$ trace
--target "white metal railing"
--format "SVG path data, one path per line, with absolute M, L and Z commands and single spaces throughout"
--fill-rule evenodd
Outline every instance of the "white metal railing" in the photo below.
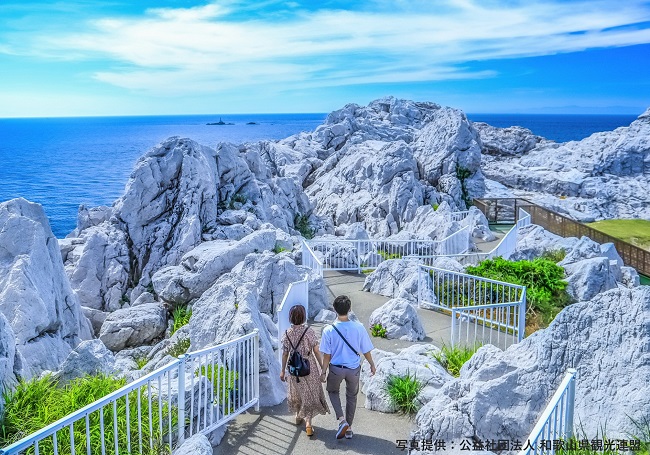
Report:
M 83 408 L 0 450 L 3 455 L 26 453 L 69 454 L 92 454 L 147 453 L 169 446 L 170 452 L 175 442 L 181 443 L 185 437 L 199 432 L 209 433 L 251 407 L 259 408 L 259 333 L 257 329 L 251 333 L 220 345 L 189 353 Z
M 518 218 L 517 222 L 504 236 L 500 241 L 495 248 L 488 252 L 459 253 L 451 254 L 421 255 L 418 257 L 421 263 L 427 265 L 433 265 L 440 256 L 444 256 L 449 257 L 457 261 L 463 265 L 471 265 L 487 259 L 492 259 L 496 257 L 502 257 L 505 259 L 509 259 L 516 249 L 517 238 L 519 229 L 531 224 L 531 216 L 523 209 L 519 207 L 518 214 Z
M 574 437 L 573 428 L 575 393 L 576 370 L 571 368 L 567 372 L 561 383 L 535 425 L 528 438 L 524 449 L 520 451 L 519 455 L 553 454 L 560 448 L 556 445 L 561 441 L 565 446 L 561 448 L 566 450 L 566 444 Z
M 322 255 L 322 261 L 318 260 L 318 264 L 322 265 L 322 270 L 351 270 L 374 269 L 385 260 L 401 258 L 407 256 L 443 256 L 464 253 L 469 249 L 470 236 L 468 227 L 464 227 L 441 240 L 398 240 L 384 239 L 356 240 L 334 239 L 311 240 L 307 245 L 310 251 L 303 249 L 303 259 L 309 263 L 311 253 L 316 259 L 316 254 Z
M 312 249 L 306 241 L 302 239 L 301 243 L 302 257 L 302 265 L 309 267 L 321 277 L 323 277 L 323 265 Z
M 525 332 L 526 288 L 523 286 L 428 266 L 420 264 L 418 270 L 418 305 L 423 307 L 450 311 L 452 316 L 451 341 L 452 345 L 463 341 L 470 344 L 478 342 L 494 344 L 499 347 L 504 347 L 522 340 Z
M 458 222 L 462 222 L 469 214 L 469 209 L 465 211 L 451 212 L 450 217 L 452 221 Z
M 290 284 L 277 311 L 277 317 L 278 337 L 281 338 L 285 331 L 289 328 L 291 324 L 289 320 L 289 313 L 292 307 L 296 305 L 302 305 L 305 309 L 306 316 L 309 314 L 308 297 L 309 291 L 307 275 L 303 280 L 296 282 Z M 282 358 L 282 349 L 278 349 L 278 358 L 281 365 Z

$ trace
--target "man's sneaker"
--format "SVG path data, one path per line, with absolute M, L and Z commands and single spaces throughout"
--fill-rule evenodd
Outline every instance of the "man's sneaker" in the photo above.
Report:
M 353 432 L 351 429 L 348 429 L 345 433 L 345 438 L 348 439 L 352 439 L 354 433 Z
M 349 428 L 349 424 L 344 420 L 339 423 L 339 427 L 336 436 L 337 439 L 341 439 L 344 438 L 346 433 Z

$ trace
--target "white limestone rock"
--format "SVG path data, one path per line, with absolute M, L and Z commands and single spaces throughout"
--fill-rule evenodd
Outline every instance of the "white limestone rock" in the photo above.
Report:
M 406 299 L 412 302 L 416 302 L 418 297 L 418 277 L 419 261 L 412 259 L 395 259 L 384 261 L 371 273 L 366 277 L 362 290 L 388 297 Z
M 202 243 L 184 255 L 178 265 L 161 268 L 153 275 L 152 280 L 156 293 L 165 301 L 176 304 L 184 304 L 198 297 L 214 283 L 220 276 L 229 271 L 249 254 L 255 252 L 261 252 L 273 249 L 276 241 L 275 230 L 264 230 L 255 232 L 239 241 L 218 240 Z
M 177 264 L 183 255 L 201 242 L 202 231 L 206 225 L 216 219 L 218 198 L 217 162 L 214 151 L 193 141 L 176 137 L 169 139 L 152 149 L 139 159 L 125 189 L 125 193 L 114 205 L 114 215 L 120 228 L 129 240 L 134 268 L 131 272 L 137 285 L 135 294 L 130 297 L 135 300 L 151 282 L 151 275 L 161 267 Z
M 526 260 L 531 260 L 542 255 L 546 252 L 552 252 L 560 250 L 567 252 L 571 251 L 580 239 L 573 237 L 569 237 L 565 238 L 554 234 L 537 225 L 532 224 L 519 229 L 517 239 L 515 250 L 510 257 L 511 261 Z
M 119 310 L 109 314 L 106 319 L 101 328 L 99 338 L 107 347 L 113 351 L 118 351 L 128 347 L 132 347 L 141 346 L 150 342 L 163 334 L 167 326 L 167 310 L 161 304 L 155 303 L 149 303 Z
M 395 298 L 402 298 L 414 303 L 418 301 L 418 279 L 430 279 L 426 273 L 419 277 L 419 269 L 420 263 L 417 259 L 409 258 L 404 258 L 400 259 L 388 260 L 383 262 L 370 274 L 366 278 L 364 283 L 363 290 L 388 297 Z M 461 272 L 465 269 L 463 266 L 455 260 L 447 257 L 439 257 L 429 261 L 429 265 L 447 270 Z
M 325 309 L 323 309 L 315 316 L 314 320 L 315 322 L 330 323 L 334 322 L 337 318 L 337 314 L 333 311 Z
M 539 136 L 535 135 L 528 129 L 519 126 L 515 126 L 504 128 L 495 127 L 483 122 L 473 122 L 473 125 L 479 133 L 481 141 L 481 150 L 483 154 L 501 156 L 520 156 L 530 151 L 539 145 L 552 145 L 554 142 Z
M 206 436 L 201 433 L 199 433 L 185 440 L 181 446 L 178 449 L 174 450 L 173 455 L 213 455 L 213 449 L 212 445 Z
M 396 298 L 388 301 L 371 313 L 369 321 L 369 327 L 380 323 L 386 330 L 386 335 L 388 339 L 397 339 L 409 341 L 419 341 L 424 339 L 426 335 L 416 309 L 409 300 L 401 298 Z
M 568 276 L 567 281 L 569 284 L 566 290 L 573 299 L 578 300 L 590 300 L 599 293 L 615 288 L 617 286 L 616 277 L 611 271 L 610 260 L 605 257 L 594 257 L 569 264 L 564 266 L 566 272 Z
M 396 407 L 392 404 L 386 388 L 386 382 L 389 377 L 410 375 L 415 377 L 425 385 L 417 398 L 420 406 L 426 404 L 437 389 L 454 378 L 434 359 L 433 354 L 439 350 L 436 346 L 430 345 L 414 345 L 397 353 L 391 353 L 376 349 L 371 352 L 376 366 L 376 372 L 374 376 L 370 376 L 370 369 L 368 363 L 364 362 L 361 373 L 362 392 L 366 397 L 365 408 L 386 413 L 393 413 L 397 411 Z
M 107 312 L 114 311 L 128 305 L 129 301 L 127 294 L 131 269 L 129 251 L 126 237 L 123 231 L 105 221 L 98 225 L 91 225 L 82 230 L 80 224 L 77 228 L 80 232 L 76 238 L 68 238 L 60 242 L 61 250 L 66 272 L 70 280 L 71 286 L 78 296 L 82 306 Z
M 483 156 L 482 170 L 486 178 L 497 181 L 513 190 L 514 195 L 525 197 L 541 205 L 585 222 L 601 219 L 624 218 L 641 218 L 650 219 L 650 194 L 647 190 L 650 184 L 650 108 L 628 127 L 618 128 L 612 131 L 595 133 L 583 140 L 557 144 L 543 140 L 521 156 Z M 497 148 L 508 149 L 497 144 Z
M 431 437 L 449 440 L 474 436 L 480 439 L 496 439 L 525 440 L 568 369 L 577 368 L 575 421 L 580 423 L 588 438 L 597 437 L 606 425 L 608 438 L 627 438 L 634 430 L 632 420 L 641 421 L 650 418 L 650 360 L 646 348 L 650 342 L 650 287 L 642 286 L 632 289 L 613 289 L 598 295 L 590 301 L 576 303 L 565 308 L 546 329 L 541 330 L 503 351 L 491 345 L 484 346 L 461 368 L 460 377 L 445 384 L 416 415 L 417 437 Z
M 28 379 L 46 370 L 54 371 L 79 342 L 92 337 L 90 323 L 82 313 L 77 296 L 73 292 L 64 270 L 58 243 L 52 232 L 47 218 L 41 206 L 21 198 L 0 203 L 0 311 L 12 327 L 15 348 L 5 347 L 6 357 L 15 349 L 18 354 L 14 356 L 13 375 Z M 11 344 L 8 330 L 4 344 Z
M 4 390 L 8 390 L 14 385 L 15 381 L 14 367 L 16 359 L 16 345 L 14 333 L 9 322 L 6 318 L 3 313 L 0 313 L 0 388 Z M 2 414 L 4 402 L 3 398 L 0 394 L 0 414 Z
M 481 210 L 474 206 L 470 206 L 468 216 L 458 224 L 462 227 L 468 226 L 472 237 L 478 239 L 488 242 L 496 240 L 496 237 L 489 228 L 489 222 Z
M 638 273 L 635 268 L 625 266 L 621 268 L 621 283 L 625 286 L 629 288 L 635 287 L 640 285 L 640 278 Z
M 62 381 L 67 382 L 85 375 L 94 375 L 101 374 L 110 375 L 115 372 L 115 358 L 112 352 L 108 350 L 101 340 L 95 339 L 81 342 L 68 356 L 62 364 L 57 374 Z

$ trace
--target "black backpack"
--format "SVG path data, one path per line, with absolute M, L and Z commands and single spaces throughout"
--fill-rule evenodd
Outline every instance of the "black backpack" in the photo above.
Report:
M 292 348 L 289 358 L 288 363 L 289 374 L 297 378 L 296 382 L 299 382 L 299 377 L 303 377 L 310 374 L 310 363 L 308 359 L 304 358 L 297 350 L 297 348 L 300 344 L 309 327 L 307 327 L 301 336 L 295 348 L 287 336 L 287 340 Z

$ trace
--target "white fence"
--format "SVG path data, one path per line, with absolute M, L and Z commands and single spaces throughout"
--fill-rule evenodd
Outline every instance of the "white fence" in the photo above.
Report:
M 289 313 L 292 307 L 296 305 L 301 305 L 305 308 L 305 312 L 308 317 L 308 296 L 309 292 L 308 281 L 308 277 L 305 277 L 303 280 L 296 282 L 290 284 L 277 311 L 278 342 L 280 340 L 285 331 L 289 328 L 291 324 L 289 320 Z M 282 349 L 278 349 L 278 355 L 280 366 L 282 363 Z
M 259 408 L 259 332 L 254 332 L 220 345 L 189 353 L 91 404 L 0 450 L 3 455 L 25 454 L 81 454 L 158 453 L 168 446 L 170 453 L 175 444 L 196 433 L 209 433 L 251 407 Z
M 450 217 L 452 221 L 461 222 L 469 215 L 469 210 L 465 210 L 467 211 L 451 212 Z
M 302 260 L 302 265 L 309 267 L 321 277 L 323 277 L 323 265 L 309 245 L 307 244 L 305 240 L 301 240 Z
M 444 256 L 449 257 L 457 261 L 463 265 L 473 265 L 487 259 L 492 259 L 496 257 L 502 257 L 505 259 L 509 259 L 516 249 L 516 243 L 519 229 L 531 224 L 531 216 L 523 209 L 519 208 L 519 216 L 516 224 L 507 232 L 494 249 L 488 252 L 458 253 L 451 254 L 417 255 L 420 262 L 425 265 L 433 265 L 440 256 Z M 464 213 L 462 212 L 454 212 L 457 213 Z
M 452 316 L 451 343 L 464 343 L 470 345 L 476 343 L 490 343 L 503 348 L 522 340 L 525 332 L 526 288 L 522 286 L 428 266 L 420 265 L 418 271 L 418 306 L 423 307 L 450 311 Z
M 445 238 L 441 240 L 351 240 L 337 239 L 311 240 L 303 249 L 303 264 L 307 265 L 316 262 L 321 266 L 323 270 L 358 271 L 376 269 L 381 262 L 390 259 L 395 259 L 407 256 L 426 256 L 430 255 L 441 256 L 460 254 L 466 252 L 469 248 L 470 236 L 468 227 L 464 227 Z
M 527 440 L 524 450 L 520 451 L 519 455 L 555 454 L 556 450 L 567 453 L 567 445 L 574 435 L 573 430 L 576 369 L 568 369 L 566 374 L 551 400 L 541 415 Z M 558 442 L 562 443 L 565 447 L 557 447 Z

